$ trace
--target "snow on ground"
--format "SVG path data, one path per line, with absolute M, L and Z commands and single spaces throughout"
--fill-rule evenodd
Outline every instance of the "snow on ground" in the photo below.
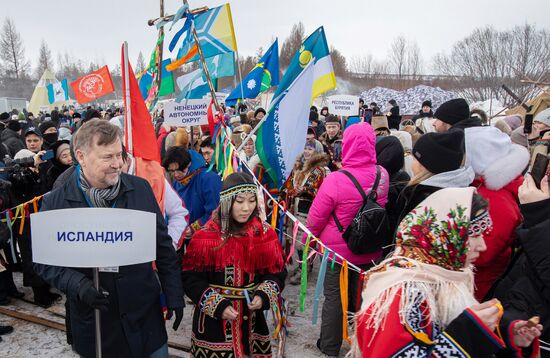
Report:
M 0 314 L 0 325 L 10 325 L 14 326 L 14 332 L 8 335 L 3 335 L 0 344 L 0 357 L 21 358 L 74 358 L 78 356 L 66 342 L 65 332 L 39 325 Z M 311 323 L 314 290 L 317 276 L 318 263 L 308 281 L 308 295 L 306 301 L 305 312 L 299 312 L 299 285 L 287 285 L 283 294 L 288 303 L 289 319 L 291 326 L 286 342 L 285 357 L 296 358 L 323 357 L 316 347 L 316 342 L 319 336 L 320 319 L 323 297 L 319 306 L 319 319 L 316 326 Z M 64 303 L 60 302 L 46 310 L 42 308 L 20 300 L 13 299 L 9 306 L 0 306 L 10 309 L 55 321 L 64 325 Z M 174 332 L 171 327 L 171 322 L 167 322 L 167 329 L 169 336 L 169 341 L 190 347 L 192 307 L 189 303 L 184 312 L 185 316 L 178 331 Z M 19 272 L 14 274 L 16 284 L 26 295 L 26 299 L 32 300 L 32 292 L 30 288 L 22 287 L 22 276 Z M 170 357 L 189 357 L 186 353 L 179 350 L 170 349 Z M 343 357 L 348 350 L 348 345 L 344 343 L 340 356 Z M 272 316 L 269 312 L 270 322 Z
M 360 97 L 364 99 L 366 104 L 372 102 L 376 102 L 381 109 L 384 110 L 389 100 L 394 99 L 400 107 L 400 114 L 416 114 L 421 108 L 422 101 L 431 100 L 434 112 L 437 107 L 443 103 L 453 98 L 458 98 L 457 94 L 453 92 L 444 90 L 438 87 L 434 87 L 423 85 L 419 85 L 403 91 L 399 91 L 382 87 L 376 87 L 362 92 Z

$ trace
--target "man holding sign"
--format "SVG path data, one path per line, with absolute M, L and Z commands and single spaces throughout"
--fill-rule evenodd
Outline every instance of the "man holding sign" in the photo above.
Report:
M 36 262 L 46 262 L 35 256 L 35 271 L 47 282 L 65 293 L 70 304 L 70 320 L 73 338 L 73 347 L 82 357 L 95 357 L 94 309 L 101 310 L 101 337 L 103 357 L 168 357 L 167 337 L 160 299 L 162 291 L 166 298 L 169 319 L 175 312 L 174 330 L 178 328 L 183 316 L 184 305 L 179 266 L 174 248 L 151 187 L 144 179 L 121 173 L 123 162 L 120 130 L 106 121 L 92 120 L 82 126 L 73 139 L 74 152 L 79 166 L 64 185 L 46 195 L 42 203 L 41 212 L 60 209 L 95 208 L 112 208 L 112 214 L 105 218 L 105 226 L 87 229 L 86 217 L 79 217 L 82 231 L 58 232 L 53 244 L 58 244 L 60 252 L 70 245 L 89 248 L 89 256 L 105 250 L 114 250 L 133 241 L 154 241 L 150 251 L 156 250 L 155 260 L 158 276 L 151 262 L 99 269 L 100 290 L 96 289 L 92 281 L 92 269 L 86 268 L 56 266 Z M 112 227 L 113 218 L 120 209 L 132 209 L 148 215 L 154 214 L 152 226 L 156 217 L 156 228 L 147 227 L 156 238 L 141 240 L 144 235 L 138 231 L 122 231 L 119 238 Z M 120 230 L 127 230 L 128 224 L 120 220 Z M 59 258 L 59 262 L 67 262 L 67 258 Z M 34 227 L 33 234 L 42 228 Z M 128 252 L 126 256 L 140 254 Z

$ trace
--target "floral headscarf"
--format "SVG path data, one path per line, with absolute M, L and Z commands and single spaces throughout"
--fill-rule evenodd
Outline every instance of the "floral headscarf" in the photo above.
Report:
M 396 244 L 399 256 L 404 256 L 420 262 L 439 266 L 448 270 L 457 271 L 462 270 L 465 265 L 469 236 L 480 231 L 486 232 L 491 229 L 491 220 L 487 210 L 471 221 L 471 203 L 474 192 L 472 188 L 465 188 L 468 192 L 469 203 L 462 203 L 445 190 L 441 193 L 437 192 L 422 203 L 416 208 L 407 214 L 400 224 Z M 450 205 L 453 199 L 457 200 L 455 205 Z

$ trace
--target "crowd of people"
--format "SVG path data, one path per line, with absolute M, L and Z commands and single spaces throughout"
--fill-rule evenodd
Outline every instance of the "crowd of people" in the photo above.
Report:
M 32 262 L 30 219 L 11 237 L 5 223 L 1 222 L 0 306 L 25 295 L 14 285 L 13 272 L 23 271 L 23 285 L 32 288 L 34 303 L 47 308 L 61 299 L 59 291 L 66 295 L 67 341 L 81 357 L 94 357 L 94 309 L 101 310 L 104 357 L 168 357 L 167 335 L 164 320 L 174 317 L 173 330 L 183 324 L 192 326 L 191 352 L 194 357 L 270 357 L 272 333 L 264 312 L 271 309 L 282 315 L 281 299 L 285 285 L 300 285 L 303 269 L 313 270 L 320 260 L 311 254 L 306 266 L 301 263 L 304 242 L 293 243 L 295 224 L 286 216 L 282 230 L 267 224 L 276 212 L 268 195 L 286 203 L 287 210 L 331 251 L 337 254 L 335 267 L 323 273 L 323 302 L 318 350 L 328 356 L 338 357 L 350 327 L 351 355 L 367 357 L 435 356 L 456 357 L 536 357 L 550 348 L 550 261 L 546 230 L 550 228 L 550 193 L 547 177 L 535 178 L 529 174 L 538 153 L 547 156 L 550 143 L 550 108 L 536 114 L 531 131 L 525 134 L 522 116 L 508 116 L 490 126 L 483 111 L 471 111 L 466 100 L 457 97 L 432 110 L 432 102 L 425 100 L 415 116 L 401 116 L 397 102 L 391 98 L 384 109 L 360 99 L 357 116 L 346 118 L 329 113 L 328 107 L 311 107 L 305 145 L 284 185 L 279 188 L 260 161 L 254 130 L 267 114 L 263 108 L 223 107 L 224 119 L 243 169 L 222 179 L 216 169 L 216 147 L 207 126 L 177 128 L 164 124 L 162 110 L 155 115 L 154 126 L 166 180 L 163 207 L 159 208 L 152 189 L 144 179 L 135 176 L 135 159 L 123 147 L 124 109 L 65 108 L 36 116 L 25 111 L 0 114 L 0 156 L 0 210 L 6 210 L 45 194 L 40 203 L 40 211 L 82 207 L 113 207 L 147 211 L 156 214 L 156 258 L 154 267 L 150 263 L 120 267 L 100 274 L 102 289 L 94 288 L 91 269 L 57 267 Z M 193 322 L 182 322 L 186 295 L 194 305 Z M 0 326 L 0 335 L 13 331 L 10 326 Z M 376 244 L 360 244 L 376 238 Z M 355 269 L 342 271 L 350 263 Z

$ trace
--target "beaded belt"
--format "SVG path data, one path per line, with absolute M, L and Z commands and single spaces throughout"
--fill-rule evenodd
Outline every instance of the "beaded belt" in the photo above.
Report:
M 212 285 L 212 284 L 208 286 L 219 292 L 218 293 L 222 296 L 226 298 L 233 299 L 245 299 L 245 290 L 250 291 L 255 291 L 258 286 L 257 284 L 251 284 L 244 287 L 232 287 L 217 285 Z

